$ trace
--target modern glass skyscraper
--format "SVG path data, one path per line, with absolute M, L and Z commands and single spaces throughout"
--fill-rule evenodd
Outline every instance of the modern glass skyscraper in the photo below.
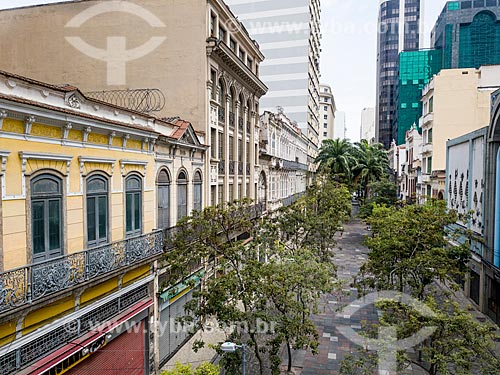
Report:
M 454 68 L 478 68 L 482 65 L 500 64 L 500 0 L 470 0 L 468 1 L 448 1 L 445 6 L 434 27 L 431 34 L 431 44 L 436 48 L 441 50 L 443 55 L 443 68 L 447 69 Z
M 442 67 L 441 50 L 427 49 L 426 50 L 410 51 L 404 51 L 399 54 L 399 64 L 398 83 L 396 93 L 396 114 L 393 126 L 395 131 L 394 138 L 399 146 L 404 144 L 406 132 L 415 124 L 418 126 L 420 118 L 422 114 L 422 105 L 421 100 L 423 87 L 429 82 L 433 75 L 439 73 Z
M 270 90 L 260 101 L 260 110 L 265 111 L 276 112 L 276 107 L 282 107 L 289 117 L 296 122 L 299 128 L 303 130 L 313 144 L 318 145 L 319 127 L 320 122 L 319 115 L 319 68 L 320 46 L 320 0 L 226 0 L 232 11 L 243 23 L 252 37 L 256 39 L 265 57 L 265 61 L 260 65 L 260 77 Z
M 397 130 L 393 131 L 394 118 L 396 114 L 396 101 L 395 92 L 397 88 L 398 80 L 397 76 L 398 68 L 399 52 L 403 50 L 407 51 L 418 50 L 423 42 L 421 33 L 423 20 L 423 6 L 424 0 L 380 0 L 380 5 L 378 21 L 377 71 L 376 123 L 376 140 L 389 148 Z

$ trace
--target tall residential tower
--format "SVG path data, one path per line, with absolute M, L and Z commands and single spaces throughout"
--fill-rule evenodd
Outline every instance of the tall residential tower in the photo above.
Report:
M 260 100 L 260 112 L 266 111 L 275 112 L 277 106 L 282 107 L 287 114 L 307 136 L 313 148 L 319 145 L 320 126 L 319 113 L 319 90 L 320 24 L 320 0 L 263 0 L 259 1 L 249 0 L 226 0 L 227 3 L 238 18 L 245 26 L 252 37 L 256 39 L 266 58 L 264 63 L 260 67 L 260 77 L 269 88 L 268 94 Z
M 325 84 L 320 84 L 320 121 L 322 125 L 320 131 L 320 145 L 322 145 L 323 141 L 327 139 L 334 139 L 335 116 L 336 110 L 336 105 L 334 96 L 332 90 L 330 86 Z
M 388 149 L 393 138 L 393 125 L 396 108 L 395 91 L 397 86 L 398 58 L 399 52 L 419 49 L 422 44 L 422 38 L 423 20 L 422 16 L 424 0 L 380 0 L 380 5 L 378 21 L 377 71 L 376 123 L 376 139 Z

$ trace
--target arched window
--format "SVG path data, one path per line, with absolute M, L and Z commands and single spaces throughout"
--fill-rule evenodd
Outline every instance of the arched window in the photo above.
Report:
M 178 220 L 182 219 L 183 217 L 187 216 L 187 186 L 188 182 L 186 173 L 183 171 L 181 171 L 178 176 L 177 182 L 178 188 L 177 201 L 178 211 L 177 209 L 178 215 Z
M 107 179 L 99 175 L 88 177 L 86 187 L 87 231 L 87 242 L 88 246 L 94 246 L 108 242 L 108 183 Z
M 202 177 L 201 172 L 197 171 L 194 176 L 194 186 L 193 205 L 193 209 L 197 211 L 201 211 L 202 207 Z
M 34 178 L 31 182 L 31 206 L 32 230 L 33 262 L 38 262 L 62 255 L 62 180 L 52 175 L 45 174 Z
M 159 229 L 168 228 L 170 225 L 170 184 L 171 180 L 167 171 L 168 170 L 162 169 L 158 175 L 157 186 L 158 202 L 157 213 L 158 217 L 157 222 L 157 226 Z
M 131 175 L 126 180 L 126 233 L 127 237 L 138 235 L 142 234 L 142 178 L 136 175 Z
M 237 98 L 236 97 L 236 93 L 233 87 L 232 89 L 231 87 L 230 92 L 231 98 L 230 102 L 230 106 L 229 111 L 234 114 L 236 109 L 236 102 Z
M 218 102 L 221 107 L 225 107 L 225 94 L 224 85 L 222 79 L 219 79 L 218 84 L 218 91 L 219 93 L 218 98 Z

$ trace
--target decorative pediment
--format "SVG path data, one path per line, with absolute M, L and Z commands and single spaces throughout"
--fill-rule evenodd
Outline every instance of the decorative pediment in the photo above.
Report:
M 192 146 L 202 146 L 202 145 L 199 139 L 194 130 L 193 125 L 189 124 L 182 135 L 180 136 L 179 141 L 181 143 Z

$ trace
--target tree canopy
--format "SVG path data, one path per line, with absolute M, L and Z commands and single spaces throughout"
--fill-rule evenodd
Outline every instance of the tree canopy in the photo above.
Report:
M 454 211 L 447 211 L 445 203 L 441 201 L 429 201 L 423 205 L 408 205 L 401 208 L 377 206 L 373 209 L 373 215 L 369 220 L 373 236 L 366 239 L 366 244 L 370 250 L 367 261 L 361 269 L 364 279 L 365 286 L 379 290 L 395 289 L 402 292 L 409 292 L 415 297 L 422 299 L 427 287 L 436 280 L 451 280 L 456 276 L 464 273 L 470 256 L 470 250 L 465 246 L 450 247 L 448 241 L 453 234 L 445 229 L 455 223 L 458 217 Z
M 389 171 L 389 159 L 386 151 L 382 144 L 370 144 L 365 140 L 352 144 L 348 140 L 342 139 L 324 140 L 316 161 L 319 165 L 319 169 L 327 174 L 333 179 L 347 184 L 355 189 L 360 188 L 364 193 L 365 198 L 370 196 L 370 183 L 382 180 L 388 177 Z
M 221 327 L 234 327 L 230 339 L 247 345 L 257 362 L 261 375 L 266 367 L 272 369 L 273 374 L 279 374 L 281 362 L 279 358 L 281 345 L 285 344 L 290 352 L 292 348 L 316 351 L 318 344 L 318 334 L 311 317 L 322 294 L 333 291 L 336 287 L 336 270 L 332 260 L 335 233 L 350 216 L 351 198 L 348 189 L 336 182 L 325 180 L 312 185 L 303 197 L 290 206 L 282 208 L 279 212 L 256 218 L 251 215 L 251 201 L 241 201 L 207 208 L 182 221 L 174 240 L 174 250 L 169 253 L 165 261 L 172 266 L 170 272 L 172 280 L 181 280 L 197 269 L 203 270 L 204 277 L 201 288 L 194 299 L 186 304 L 185 309 L 189 314 L 184 320 L 197 323 L 197 328 L 204 329 L 204 323 L 215 317 Z

